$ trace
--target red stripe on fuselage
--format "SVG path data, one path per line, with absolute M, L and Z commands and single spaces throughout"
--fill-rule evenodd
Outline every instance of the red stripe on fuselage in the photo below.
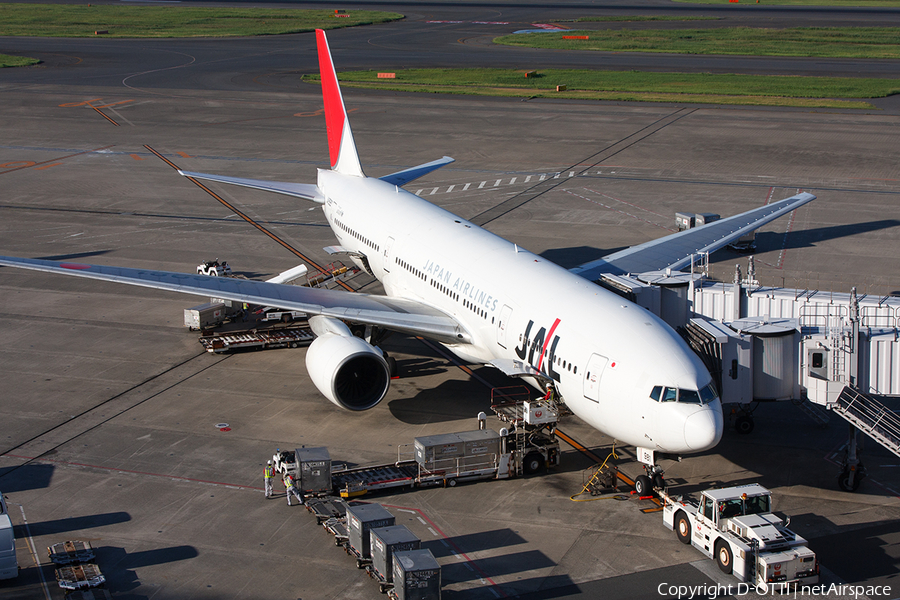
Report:
M 550 342 L 556 329 L 560 322 L 560 318 L 557 318 L 546 336 L 537 367 L 538 371 L 542 370 L 542 365 L 545 353 Z
M 323 30 L 316 30 L 318 55 L 322 88 L 331 166 L 334 167 L 337 163 L 340 152 L 341 142 L 345 118 L 345 113 L 340 91 L 327 40 Z

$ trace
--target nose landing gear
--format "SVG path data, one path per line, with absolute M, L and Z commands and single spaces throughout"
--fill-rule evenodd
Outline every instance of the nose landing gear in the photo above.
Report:
M 657 464 L 657 460 L 664 458 L 669 458 L 680 462 L 681 458 L 680 456 L 659 453 L 654 450 L 638 447 L 637 449 L 637 458 L 642 463 L 646 474 L 638 476 L 635 480 L 635 492 L 640 496 L 646 496 L 651 495 L 656 491 L 660 491 L 665 489 L 664 471 L 662 467 Z
M 665 488 L 664 473 L 662 468 L 658 465 L 644 465 L 646 474 L 638 476 L 635 480 L 635 491 L 640 497 L 651 495 L 657 490 L 662 490 Z

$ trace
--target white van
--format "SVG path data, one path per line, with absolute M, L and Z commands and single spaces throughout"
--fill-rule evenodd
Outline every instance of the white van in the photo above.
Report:
M 0 492 L 0 579 L 9 579 L 17 576 L 19 568 L 17 564 L 15 538 L 13 526 L 9 517 L 5 499 Z

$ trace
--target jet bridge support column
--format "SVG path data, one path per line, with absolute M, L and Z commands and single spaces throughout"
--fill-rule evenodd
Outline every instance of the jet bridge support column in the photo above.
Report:
M 866 470 L 860 458 L 858 439 L 859 430 L 853 423 L 849 423 L 849 432 L 846 453 L 843 461 L 842 470 L 838 477 L 838 484 L 841 489 L 848 492 L 853 492 L 857 490 L 861 481 L 866 475 Z M 859 328 L 860 324 L 859 309 L 859 304 L 856 287 L 852 287 L 851 292 L 849 311 L 849 318 L 851 326 L 851 333 L 847 350 L 849 357 L 846 376 L 849 388 L 858 389 L 859 345 Z M 835 348 L 836 352 L 845 351 L 840 348 Z

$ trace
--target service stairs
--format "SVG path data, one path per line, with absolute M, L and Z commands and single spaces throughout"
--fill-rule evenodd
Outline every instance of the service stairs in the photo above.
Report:
M 900 457 L 900 417 L 872 396 L 861 392 L 845 385 L 834 402 L 829 402 L 828 407 L 850 423 L 896 455 Z

